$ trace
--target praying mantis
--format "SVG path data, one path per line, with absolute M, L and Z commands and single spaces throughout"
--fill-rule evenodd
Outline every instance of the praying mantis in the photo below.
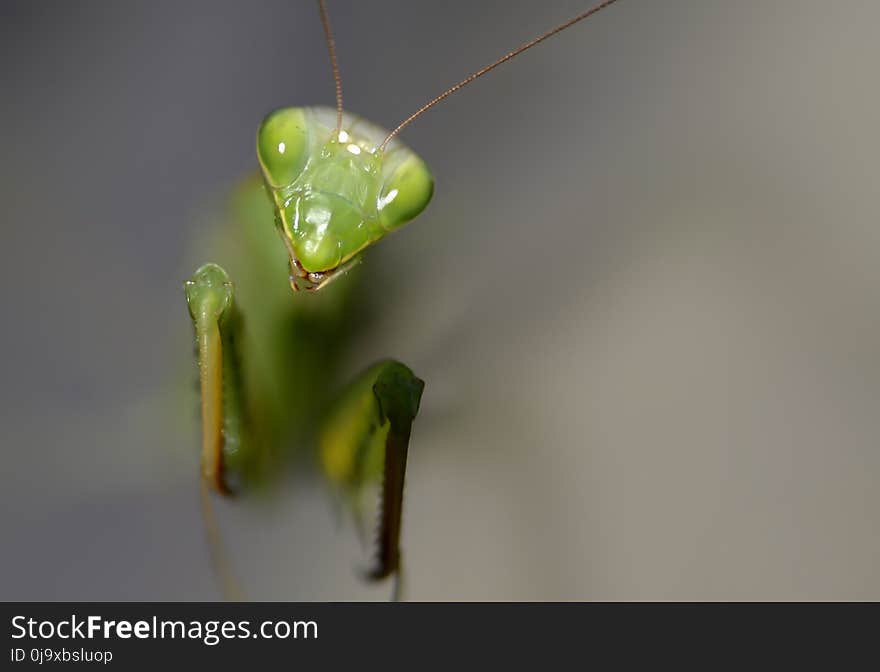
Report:
M 360 260 L 364 250 L 417 217 L 426 208 L 435 190 L 427 164 L 398 138 L 400 132 L 432 107 L 501 64 L 616 2 L 606 0 L 518 47 L 457 83 L 412 113 L 390 132 L 345 110 L 333 36 L 324 0 L 317 0 L 336 90 L 336 107 L 290 107 L 270 112 L 258 129 L 256 147 L 261 176 L 244 183 L 234 198 L 233 226 L 221 232 L 217 250 L 223 265 L 211 262 L 199 267 L 185 284 L 185 296 L 194 328 L 201 400 L 201 494 L 213 560 L 227 596 L 238 597 L 239 589 L 223 556 L 211 505 L 212 494 L 231 496 L 268 482 L 295 445 L 316 445 L 320 470 L 358 521 L 362 521 L 365 495 L 381 482 L 376 559 L 366 576 L 373 581 L 395 576 L 394 598 L 399 596 L 402 556 L 400 545 L 405 474 L 411 434 L 425 383 L 403 363 L 390 358 L 370 365 L 340 392 L 327 389 L 327 379 L 348 332 L 356 328 Z

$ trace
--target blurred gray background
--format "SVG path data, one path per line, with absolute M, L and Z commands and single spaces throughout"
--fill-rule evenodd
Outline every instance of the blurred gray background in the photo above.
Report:
M 394 274 L 377 326 L 353 356 L 361 365 L 382 354 L 401 358 L 429 382 L 410 457 L 404 530 L 410 599 L 880 599 L 880 229 L 878 222 L 880 7 L 875 1 L 625 0 L 493 73 L 410 126 L 402 137 L 429 162 L 436 176 L 435 201 L 421 218 L 366 256 Z M 333 104 L 333 89 L 316 9 L 311 1 L 207 2 L 4 2 L 0 6 L 0 158 L 2 338 L 0 534 L 0 599 L 217 599 L 198 510 L 195 409 L 181 413 L 168 386 L 195 373 L 181 283 L 201 257 L 191 242 L 209 227 L 223 194 L 255 166 L 254 133 L 265 112 L 283 105 Z M 472 2 L 330 0 L 348 108 L 389 127 L 463 75 L 583 8 L 587 1 Z M 219 507 L 226 540 L 248 596 L 255 599 L 385 599 L 389 587 L 365 587 L 355 575 L 360 551 L 351 528 L 338 527 L 321 484 L 294 481 L 279 501 Z

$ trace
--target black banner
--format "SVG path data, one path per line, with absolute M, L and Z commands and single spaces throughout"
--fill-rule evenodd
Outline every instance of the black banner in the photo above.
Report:
M 875 655 L 879 607 L 867 604 L 524 604 L 504 603 L 474 604 L 148 603 L 4 603 L 3 611 L 7 636 L 6 669 L 70 663 L 112 667 L 124 670 L 195 664 L 201 669 L 259 669 L 263 666 L 313 664 L 323 669 L 346 665 L 392 668 L 469 664 L 481 659 L 499 665 L 537 659 L 556 664 L 691 662 L 706 665 L 730 662 L 756 664 L 824 661 L 837 667 L 846 659 L 871 663 Z

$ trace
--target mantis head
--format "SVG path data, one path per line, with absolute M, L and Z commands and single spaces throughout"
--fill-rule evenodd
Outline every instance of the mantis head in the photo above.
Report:
M 325 108 L 284 108 L 271 113 L 262 123 L 257 135 L 257 152 L 265 180 L 275 202 L 276 224 L 289 253 L 291 286 L 295 289 L 319 289 L 355 263 L 359 252 L 417 216 L 427 205 L 433 193 L 433 180 L 427 167 L 419 157 L 400 142 L 398 132 L 448 97 L 514 57 L 618 1 L 603 0 L 572 18 L 525 43 L 469 75 L 431 100 L 405 119 L 389 133 L 355 116 L 344 112 L 341 81 L 332 34 L 324 0 L 318 0 L 336 91 L 336 111 Z
M 383 146 L 387 132 L 360 118 L 346 113 L 338 131 L 336 112 L 328 108 L 284 108 L 271 113 L 261 124 L 257 138 L 257 152 L 264 179 L 275 205 L 276 225 L 289 254 L 292 286 L 296 289 L 319 289 L 355 263 L 360 252 L 417 216 L 427 205 L 433 193 L 433 179 L 425 163 L 397 139 Z

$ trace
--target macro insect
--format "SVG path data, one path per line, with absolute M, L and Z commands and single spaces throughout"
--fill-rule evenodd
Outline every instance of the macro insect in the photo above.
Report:
M 402 566 L 400 543 L 405 473 L 412 425 L 418 413 L 424 383 L 404 364 L 390 358 L 371 365 L 339 393 L 327 388 L 347 334 L 357 329 L 358 263 L 364 250 L 421 214 L 433 196 L 433 178 L 425 162 L 398 138 L 400 131 L 435 105 L 501 64 L 617 1 L 606 0 L 535 38 L 475 72 L 426 103 L 389 132 L 344 110 L 335 47 L 324 0 L 317 0 L 336 89 L 336 108 L 292 107 L 270 112 L 258 129 L 256 147 L 261 176 L 244 184 L 236 193 L 232 226 L 219 233 L 211 249 L 224 262 L 203 264 L 185 284 L 185 294 L 195 333 L 201 403 L 201 486 L 203 507 L 215 568 L 230 598 L 239 594 L 222 552 L 211 506 L 211 492 L 229 496 L 269 480 L 296 445 L 316 445 L 320 469 L 346 503 L 356 521 L 363 521 L 366 494 L 380 482 L 379 521 L 375 564 L 366 575 L 375 581 L 395 575 L 395 598 Z

